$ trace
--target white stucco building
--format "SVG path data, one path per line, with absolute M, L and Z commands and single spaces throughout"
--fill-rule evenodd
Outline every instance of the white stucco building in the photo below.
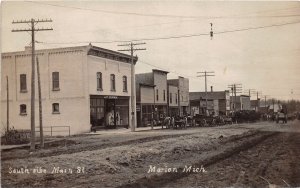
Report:
M 90 131 L 91 125 L 92 124 L 105 128 L 126 127 L 130 126 L 130 122 L 131 70 L 131 57 L 128 55 L 90 45 L 76 47 L 36 50 L 36 54 L 38 58 L 40 66 L 42 95 L 43 113 L 43 122 L 45 132 L 51 127 L 57 130 L 57 126 L 70 126 L 71 135 Z M 31 48 L 25 48 L 25 51 L 2 53 L 1 96 L 1 127 L 6 127 L 7 100 L 6 77 L 8 77 L 9 83 L 9 117 L 10 127 L 17 129 L 30 129 L 31 58 Z M 36 87 L 36 119 L 36 127 L 39 127 L 38 118 L 38 90 Z M 137 59 L 136 57 L 133 62 L 136 63 Z

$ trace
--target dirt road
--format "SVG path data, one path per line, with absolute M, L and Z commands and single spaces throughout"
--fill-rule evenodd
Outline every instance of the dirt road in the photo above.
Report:
M 208 128 L 192 128 L 185 130 L 160 130 L 118 134 L 117 133 L 74 137 L 68 139 L 62 147 L 53 147 L 31 154 L 26 150 L 13 150 L 2 153 L 3 160 L 1 169 L 2 181 L 2 187 L 123 187 L 192 187 L 207 186 L 212 187 L 235 186 L 243 186 L 254 187 L 268 185 L 267 181 L 273 184 L 284 186 L 288 184 L 292 186 L 300 185 L 299 159 L 300 127 L 299 120 L 285 125 L 276 125 L 272 123 L 263 123 L 236 125 Z M 190 167 L 196 171 L 193 172 L 181 172 Z

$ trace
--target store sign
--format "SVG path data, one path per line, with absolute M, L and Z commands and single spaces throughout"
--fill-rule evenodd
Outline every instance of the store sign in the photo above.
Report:
M 104 99 L 118 99 L 118 96 L 104 96 Z

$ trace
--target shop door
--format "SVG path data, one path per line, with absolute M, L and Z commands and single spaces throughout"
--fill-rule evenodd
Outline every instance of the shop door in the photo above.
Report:
M 105 103 L 106 107 L 106 111 L 105 113 L 106 121 L 106 128 L 116 128 L 116 115 L 115 111 L 116 101 L 115 99 L 106 99 L 106 105 Z

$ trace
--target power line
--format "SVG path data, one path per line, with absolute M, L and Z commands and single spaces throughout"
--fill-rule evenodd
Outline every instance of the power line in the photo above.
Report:
M 205 36 L 210 35 L 210 33 L 194 33 L 196 34 L 191 34 L 179 35 L 162 37 L 146 38 L 135 39 L 129 40 L 122 40 L 102 41 L 91 41 L 71 42 L 43 42 L 39 41 L 38 43 L 45 44 L 74 44 L 91 43 L 104 43 L 102 44 L 108 43 L 106 44 L 113 43 L 122 43 L 129 42 L 146 41 L 165 40 L 171 39 L 188 38 L 192 37 Z M 262 29 L 266 28 L 283 26 L 288 25 L 296 24 L 300 23 L 300 20 L 298 20 L 298 21 L 282 23 L 280 24 L 274 24 L 262 26 L 252 27 L 237 29 L 224 31 L 214 32 L 214 34 L 221 34 L 237 32 L 247 31 L 251 30 Z
M 273 24 L 264 26 L 252 27 L 242 29 L 228 30 L 229 31 L 216 32 L 213 34 L 221 34 L 235 32 L 244 31 L 253 30 L 267 28 L 272 27 L 276 27 L 288 25 L 300 23 L 300 20 L 294 22 L 290 22 L 279 24 Z
M 38 4 L 42 4 L 44 5 L 56 7 L 73 9 L 89 11 L 95 12 L 99 12 L 112 14 L 125 15 L 137 16 L 150 17 L 157 17 L 176 18 L 193 18 L 212 19 L 231 18 L 244 18 L 240 16 L 239 15 L 225 16 L 186 16 L 180 15 L 160 14 L 149 14 L 133 12 L 129 12 L 115 11 L 99 9 L 85 8 L 70 6 L 59 5 L 55 4 L 51 4 L 42 2 L 30 1 L 26 1 L 26 2 Z M 300 15 L 296 14 L 294 15 L 283 15 L 263 16 L 259 16 L 262 17 L 296 17 L 300 16 Z M 246 13 L 248 14 L 252 14 L 266 12 L 274 11 L 274 10 L 270 10 L 268 11 L 263 11 L 251 13 Z M 282 10 L 295 9 L 300 7 L 293 7 L 295 8 L 279 9 L 275 10 L 275 11 Z M 244 17 L 247 18 L 249 18 L 249 16 Z M 257 16 L 254 16 L 254 18 L 257 18 Z
M 176 75 L 186 77 L 184 78 L 188 78 L 200 80 L 199 78 L 190 76 L 185 74 L 179 73 L 175 71 L 169 70 L 165 68 L 155 65 L 152 64 L 139 59 L 138 62 L 149 65 L 150 66 L 157 68 L 161 70 L 165 70 Z
M 292 8 L 279 9 L 253 12 L 248 13 L 244 14 L 235 14 L 227 16 L 215 16 L 211 17 L 207 16 L 206 17 L 202 17 L 200 18 L 211 19 L 230 18 L 237 18 L 235 19 L 244 18 L 270 18 L 275 17 L 279 18 L 281 17 L 283 18 L 296 17 L 300 16 L 300 14 L 284 15 L 275 15 L 257 16 L 251 16 L 243 17 L 242 15 L 260 14 L 261 13 L 267 12 L 284 10 L 295 9 L 300 8 L 300 7 L 290 7 Z M 117 29 L 127 28 L 131 28 L 129 29 L 136 28 L 147 27 L 151 26 L 155 26 L 171 24 L 187 22 L 191 22 L 198 21 L 200 20 L 196 18 L 186 18 L 188 19 L 183 18 L 179 21 L 176 21 L 160 23 L 156 23 L 144 25 L 129 27 L 128 26 L 119 28 Z M 61 5 L 56 5 L 44 3 L 34 2 L 31 3 L 35 3 L 42 4 L 52 6 L 57 6 L 65 8 L 73 8 Z M 91 30 L 79 32 L 72 32 L 72 34 L 84 33 L 89 32 L 95 32 L 99 30 L 100 29 L 96 30 Z M 87 9 L 75 7 L 77 8 L 75 9 L 81 9 L 85 10 Z M 119 12 L 114 12 L 117 14 L 119 14 Z M 184 19 L 186 20 L 181 20 Z

